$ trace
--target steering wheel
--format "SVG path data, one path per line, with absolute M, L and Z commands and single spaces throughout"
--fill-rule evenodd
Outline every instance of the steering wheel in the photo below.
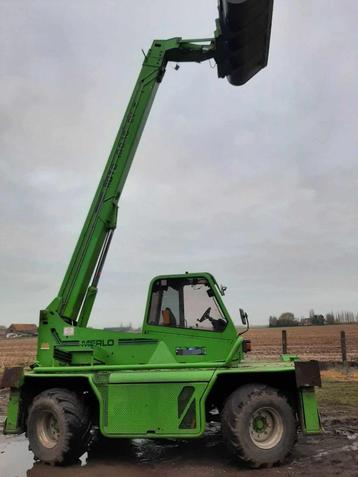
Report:
M 208 307 L 207 309 L 201 317 L 202 318 L 197 319 L 197 321 L 201 323 L 202 322 L 206 320 L 207 319 L 209 319 L 209 315 L 211 310 L 211 307 Z

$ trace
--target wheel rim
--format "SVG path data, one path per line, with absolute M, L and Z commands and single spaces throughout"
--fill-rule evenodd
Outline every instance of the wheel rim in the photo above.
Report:
M 258 447 L 262 449 L 271 449 L 279 443 L 282 437 L 284 428 L 283 425 L 283 421 L 281 416 L 275 409 L 268 407 L 263 407 L 256 410 L 251 417 L 249 431 L 252 442 Z
M 58 421 L 56 417 L 52 412 L 48 411 L 42 411 L 38 419 L 36 427 L 38 437 L 42 445 L 47 448 L 51 448 L 55 447 L 59 439 L 60 434 Z

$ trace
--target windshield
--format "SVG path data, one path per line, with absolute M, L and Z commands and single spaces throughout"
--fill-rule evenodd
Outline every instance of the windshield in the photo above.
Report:
M 227 321 L 222 313 L 211 288 L 209 284 L 205 278 L 179 278 L 177 279 L 163 279 L 156 281 L 153 287 L 149 314 L 148 323 L 154 325 L 214 331 L 223 331 L 227 325 Z

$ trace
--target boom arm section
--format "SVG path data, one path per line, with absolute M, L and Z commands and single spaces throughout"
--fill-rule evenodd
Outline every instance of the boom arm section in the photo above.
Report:
M 167 61 L 186 62 L 201 62 L 214 56 L 213 42 L 209 39 L 184 41 L 180 37 L 167 40 L 155 40 L 144 59 L 143 65 L 102 176 L 57 297 L 52 301 L 47 310 L 60 315 L 66 322 L 76 323 L 80 326 L 86 326 L 90 315 L 97 291 L 97 286 L 114 230 L 116 226 L 118 203 L 138 144 L 154 99 L 158 87 L 164 75 Z

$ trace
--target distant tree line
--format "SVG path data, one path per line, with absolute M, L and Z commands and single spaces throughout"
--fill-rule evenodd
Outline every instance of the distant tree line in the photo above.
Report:
M 330 312 L 325 315 L 321 314 L 316 314 L 314 310 L 310 310 L 309 317 L 296 318 L 292 312 L 286 312 L 282 313 L 279 317 L 273 316 L 269 316 L 269 327 L 281 327 L 302 326 L 334 324 L 349 323 L 358 323 L 358 313 L 347 311 L 335 312 L 337 313 Z

